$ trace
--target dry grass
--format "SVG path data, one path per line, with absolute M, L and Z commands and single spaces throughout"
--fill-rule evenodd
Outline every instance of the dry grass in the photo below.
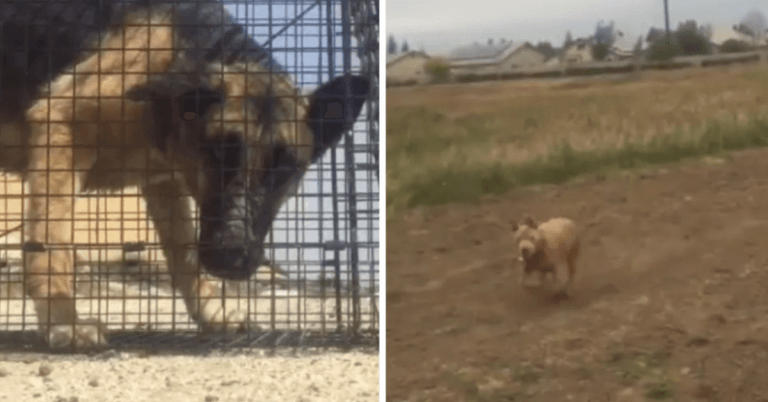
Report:
M 768 144 L 768 69 L 764 66 L 675 71 L 563 81 L 492 82 L 389 89 L 387 95 L 387 162 L 388 212 L 392 213 L 407 207 L 473 199 L 483 194 L 505 192 L 512 185 L 563 181 L 575 175 L 613 167 L 625 168 L 647 163 L 661 163 L 728 150 Z

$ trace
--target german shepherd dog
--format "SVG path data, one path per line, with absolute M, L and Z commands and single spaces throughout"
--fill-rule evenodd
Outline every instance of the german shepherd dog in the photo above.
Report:
M 246 32 L 218 0 L 140 0 L 4 1 L 0 2 L 2 61 L 0 76 L 0 169 L 20 174 L 29 186 L 25 215 L 25 289 L 35 306 L 40 334 L 52 348 L 105 346 L 105 325 L 77 316 L 72 281 L 73 204 L 79 192 L 93 190 L 118 190 L 127 186 L 139 186 L 165 251 L 173 288 L 181 292 L 190 316 L 204 329 L 237 329 L 246 326 L 247 314 L 225 310 L 214 282 L 201 278 L 198 266 L 219 279 L 245 280 L 255 272 L 264 255 L 264 240 L 283 201 L 291 195 L 310 165 L 336 144 L 357 118 L 370 88 L 368 79 L 348 74 L 323 84 L 307 97 L 302 96 L 289 77 Z M 191 206 L 184 200 L 191 195 L 200 207 L 198 236 Z

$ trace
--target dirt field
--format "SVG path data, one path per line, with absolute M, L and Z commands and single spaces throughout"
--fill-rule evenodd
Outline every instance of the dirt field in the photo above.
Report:
M 590 177 L 560 186 L 532 186 L 470 204 L 414 209 L 390 220 L 387 227 L 387 399 L 391 401 L 640 401 L 644 400 L 711 401 L 768 401 L 768 254 L 765 250 L 768 226 L 768 149 L 737 152 L 724 159 L 709 159 L 606 177 Z M 575 219 L 582 229 L 582 254 L 574 297 L 557 305 L 524 295 L 517 286 L 519 267 L 507 222 L 529 212 L 540 219 L 562 214 Z

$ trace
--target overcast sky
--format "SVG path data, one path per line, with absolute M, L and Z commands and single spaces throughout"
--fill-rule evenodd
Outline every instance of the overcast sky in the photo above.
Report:
M 443 52 L 459 45 L 470 44 L 475 41 L 486 43 L 489 38 L 504 38 L 515 41 L 549 41 L 555 46 L 560 46 L 564 40 L 566 31 L 570 29 L 574 38 L 592 35 L 599 20 L 615 20 L 616 28 L 635 38 L 648 32 L 650 26 L 664 28 L 664 13 L 663 0 L 648 0 L 636 2 L 609 0 L 541 0 L 535 1 L 501 0 L 386 0 L 386 33 L 394 34 L 399 46 L 405 38 L 412 49 L 422 49 L 434 53 Z M 669 0 L 670 27 L 674 29 L 678 23 L 693 18 L 699 23 L 730 26 L 736 23 L 751 9 L 758 9 L 768 15 L 768 1 L 760 0 Z

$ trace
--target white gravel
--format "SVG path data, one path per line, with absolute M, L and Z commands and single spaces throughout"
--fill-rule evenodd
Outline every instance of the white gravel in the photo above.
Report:
M 26 357 L 0 356 L 0 401 L 54 401 L 58 402 L 135 401 L 187 402 L 192 401 L 307 401 L 379 401 L 379 359 L 376 351 L 358 351 L 345 353 L 335 352 L 319 354 L 311 353 L 295 357 L 275 356 L 267 358 L 262 350 L 253 355 L 229 357 L 140 357 L 126 353 L 118 353 L 115 357 L 105 360 L 83 357 Z

